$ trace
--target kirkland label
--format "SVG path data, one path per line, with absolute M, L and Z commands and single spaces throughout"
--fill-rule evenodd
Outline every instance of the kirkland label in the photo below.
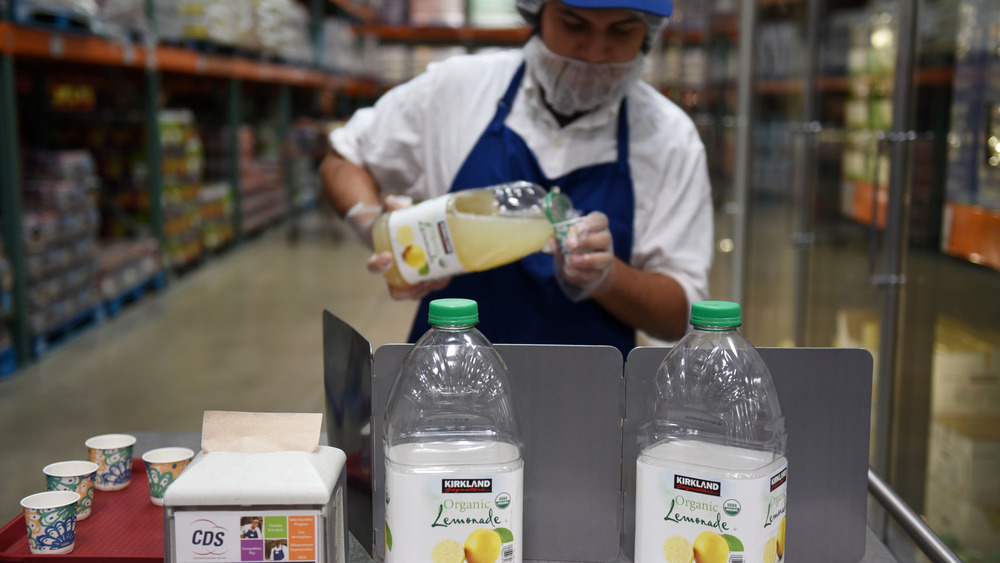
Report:
M 466 273 L 457 257 L 447 221 L 447 198 L 442 197 L 425 201 L 413 206 L 395 211 L 389 215 L 388 222 L 389 236 L 397 266 L 403 279 L 412 285 L 425 281 Z
M 785 516 L 787 481 L 787 463 L 783 458 L 770 465 L 763 476 L 747 479 L 728 479 L 713 471 L 706 475 L 698 475 L 688 470 L 678 471 L 648 461 L 640 455 L 637 466 L 635 562 L 640 563 L 662 562 L 675 563 L 775 563 L 783 560 L 785 545 Z
M 387 467 L 385 488 L 386 506 L 384 560 L 388 563 L 412 562 L 429 563 L 521 563 L 522 528 L 523 468 L 511 472 L 492 475 L 417 474 L 395 471 Z
M 323 560 L 322 516 L 319 511 L 255 511 L 244 512 L 212 512 L 178 511 L 173 514 L 174 530 L 175 562 L 180 563 L 199 563 L 203 562 L 230 563 L 264 561 L 283 561 L 316 562 Z

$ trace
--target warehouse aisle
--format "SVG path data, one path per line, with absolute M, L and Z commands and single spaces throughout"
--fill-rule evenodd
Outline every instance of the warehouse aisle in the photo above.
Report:
M 338 237 L 314 215 L 296 244 L 288 243 L 282 226 L 173 282 L 163 294 L 151 296 L 50 354 L 46 359 L 0 383 L 0 449 L 4 459 L 0 476 L 0 517 L 5 521 L 17 514 L 19 498 L 45 488 L 41 468 L 50 462 L 86 458 L 85 438 L 108 432 L 199 432 L 203 410 L 323 412 L 321 315 L 325 308 L 347 321 L 375 346 L 405 340 L 416 304 L 393 302 L 380 282 L 362 268 L 368 252 L 345 233 Z

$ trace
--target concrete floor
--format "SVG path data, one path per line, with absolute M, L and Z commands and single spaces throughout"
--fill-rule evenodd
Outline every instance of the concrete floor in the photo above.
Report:
M 353 326 L 377 347 L 384 343 L 405 341 L 415 308 L 413 303 L 391 301 L 381 282 L 362 269 L 368 253 L 348 236 L 333 237 L 330 227 L 315 222 L 295 245 L 286 241 L 284 228 L 278 228 L 171 283 L 167 290 L 147 298 L 56 350 L 37 363 L 0 382 L 0 519 L 4 523 L 18 514 L 20 498 L 46 488 L 41 468 L 51 462 L 88 458 L 84 442 L 91 435 L 116 432 L 199 432 L 204 410 L 230 410 L 284 412 L 324 412 L 321 315 L 325 308 Z

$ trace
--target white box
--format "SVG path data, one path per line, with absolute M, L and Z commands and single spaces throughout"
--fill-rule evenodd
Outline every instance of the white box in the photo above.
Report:
M 932 420 L 928 448 L 928 477 L 948 492 L 968 500 L 993 502 L 1000 505 L 1000 415 L 987 416 L 938 416 Z
M 257 454 L 227 452 L 199 453 L 164 495 L 164 526 L 165 562 L 170 563 L 234 563 L 249 560 L 274 560 L 272 549 L 284 549 L 284 560 L 303 560 L 346 563 L 348 548 L 344 496 L 346 456 L 341 450 L 320 445 L 316 453 L 293 451 Z
M 972 550 L 989 553 L 1000 549 L 1000 504 L 971 501 L 960 498 L 950 493 L 933 480 L 928 480 L 926 489 L 925 508 L 924 512 L 929 525 L 939 534 L 944 533 L 954 534 L 958 540 L 959 550 L 965 552 Z

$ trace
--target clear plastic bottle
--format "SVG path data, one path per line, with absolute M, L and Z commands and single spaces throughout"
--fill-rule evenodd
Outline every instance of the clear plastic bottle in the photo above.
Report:
M 478 322 L 478 304 L 469 299 L 439 299 L 429 303 L 429 329 L 404 359 L 389 397 L 385 416 L 384 447 L 386 462 L 385 493 L 385 558 L 386 562 L 455 563 L 510 563 L 522 561 L 523 466 L 520 437 L 514 417 L 505 364 L 489 341 L 474 327 Z
M 452 192 L 403 209 L 384 214 L 377 219 L 372 232 L 375 252 L 392 252 L 396 262 L 384 276 L 390 286 L 404 288 L 422 282 L 470 272 L 484 271 L 510 263 L 542 249 L 554 233 L 552 223 L 560 218 L 550 217 L 552 199 L 543 187 L 527 182 L 516 182 L 489 187 Z M 561 195 L 558 213 L 562 213 L 563 206 L 568 207 L 568 201 Z
M 737 330 L 741 323 L 740 305 L 731 302 L 707 301 L 692 305 L 692 330 L 669 352 L 657 371 L 654 417 L 640 428 L 636 478 L 635 562 L 702 563 L 772 563 L 784 557 L 787 462 L 785 458 L 786 431 L 773 381 L 758 352 Z

